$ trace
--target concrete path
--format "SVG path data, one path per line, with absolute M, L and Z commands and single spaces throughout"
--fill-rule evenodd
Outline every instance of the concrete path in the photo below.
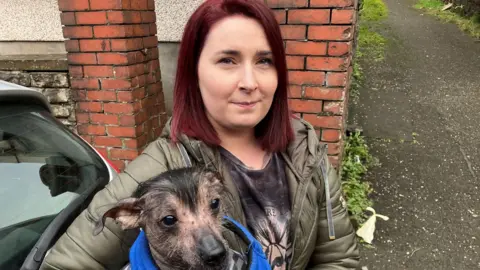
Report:
M 385 0 L 389 10 L 389 17 L 385 23 L 384 35 L 389 39 L 385 62 L 377 65 L 363 64 L 366 79 L 358 105 L 350 104 L 349 123 L 361 126 L 372 148 L 372 154 L 380 160 L 381 166 L 372 170 L 370 177 L 377 192 L 374 196 L 376 212 L 390 217 L 389 221 L 378 220 L 373 249 L 362 249 L 362 266 L 367 266 L 369 270 L 375 269 L 480 269 L 480 43 L 460 31 L 455 25 L 443 23 L 412 8 L 415 0 Z

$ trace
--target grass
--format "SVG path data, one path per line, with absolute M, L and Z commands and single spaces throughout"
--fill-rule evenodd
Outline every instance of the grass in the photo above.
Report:
M 416 8 L 424 11 L 428 14 L 436 17 L 445 22 L 452 23 L 456 24 L 460 29 L 475 38 L 480 39 L 480 14 L 475 15 L 467 18 L 456 13 L 451 9 L 462 8 L 460 7 L 452 7 L 450 10 L 442 11 L 444 4 L 441 0 L 421 0 L 413 6 Z
M 359 29 L 358 40 L 355 58 L 353 62 L 353 74 L 352 85 L 350 91 L 350 99 L 353 104 L 357 103 L 360 95 L 359 90 L 364 80 L 363 70 L 359 62 L 360 59 L 370 60 L 374 62 L 382 61 L 384 58 L 385 48 L 387 41 L 382 35 L 377 32 L 378 27 L 382 20 L 386 19 L 388 15 L 388 11 L 386 6 L 382 0 L 365 0 L 359 12 Z
M 384 59 L 384 52 L 386 43 L 386 39 L 381 35 L 371 30 L 369 26 L 365 25 L 360 25 L 359 29 L 358 48 L 359 48 L 357 53 L 358 57 L 362 58 L 363 57 L 371 59 L 374 61 L 380 61 Z
M 382 0 L 365 0 L 359 13 L 359 29 L 357 53 L 358 57 L 362 58 L 364 57 L 378 61 L 383 60 L 385 47 L 387 42 L 385 38 L 377 32 L 379 25 L 388 15 L 388 11 L 386 6 Z
M 367 21 L 371 22 L 376 21 L 380 21 L 386 18 L 387 18 L 388 12 L 387 8 L 383 1 L 381 0 L 364 0 L 362 8 L 359 13 L 360 16 L 362 21 Z
M 422 8 L 429 9 L 437 9 L 435 10 L 441 9 L 444 5 L 445 4 L 440 1 L 428 0 L 420 0 L 416 5 L 415 3 L 415 8 L 420 9 L 424 9 Z
M 341 174 L 342 178 L 342 187 L 345 195 L 351 220 L 357 229 L 359 227 L 366 221 L 365 208 L 373 206 L 373 202 L 369 197 L 369 196 L 373 190 L 368 182 L 364 180 L 364 178 L 369 168 L 375 164 L 374 159 L 369 152 L 369 149 L 363 136 L 361 136 L 359 132 L 356 132 L 346 138 L 344 149 Z

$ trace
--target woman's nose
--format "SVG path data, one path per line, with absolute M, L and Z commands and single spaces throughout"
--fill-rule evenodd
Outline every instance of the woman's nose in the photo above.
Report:
M 240 78 L 239 87 L 241 90 L 250 92 L 256 90 L 258 87 L 257 78 L 256 80 L 256 75 L 252 66 L 250 65 L 245 65 L 244 69 L 243 70 L 242 77 Z

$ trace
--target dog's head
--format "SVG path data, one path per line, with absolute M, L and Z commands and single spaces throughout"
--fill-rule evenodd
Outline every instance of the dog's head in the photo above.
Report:
M 149 243 L 151 252 L 157 264 L 166 266 L 170 269 L 225 269 L 229 258 L 227 243 L 221 235 L 221 221 L 223 210 L 222 200 L 225 190 L 222 177 L 215 172 L 198 168 L 186 168 L 165 172 L 141 184 L 131 197 L 120 201 L 112 208 L 106 212 L 98 222 L 94 233 L 98 234 L 103 228 L 106 217 L 114 218 L 124 229 L 143 228 Z

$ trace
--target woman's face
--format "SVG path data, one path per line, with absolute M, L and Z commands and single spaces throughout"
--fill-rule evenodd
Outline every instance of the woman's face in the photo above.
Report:
M 222 129 L 229 130 L 239 130 L 252 129 L 265 117 L 269 110 L 278 84 L 276 71 L 273 60 L 273 56 L 262 26 L 255 20 L 240 16 L 232 16 L 224 19 L 215 24 L 209 32 L 199 59 L 198 68 L 199 85 L 207 116 L 216 130 Z

